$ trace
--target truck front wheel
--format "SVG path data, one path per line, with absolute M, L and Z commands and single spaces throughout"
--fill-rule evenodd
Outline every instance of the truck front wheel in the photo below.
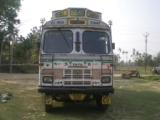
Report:
M 96 100 L 97 108 L 103 111 L 105 111 L 108 107 L 110 103 L 111 105 L 111 98 L 107 95 L 108 96 L 104 95 L 98 95 L 97 97 L 96 95 Z
M 52 110 L 53 109 L 52 104 L 52 96 L 46 95 L 45 96 L 45 112 L 50 113 Z
M 49 105 L 45 104 L 45 112 L 50 113 L 52 110 L 53 109 L 51 105 Z

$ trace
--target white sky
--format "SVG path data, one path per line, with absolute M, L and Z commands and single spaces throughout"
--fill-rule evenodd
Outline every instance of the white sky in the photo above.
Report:
M 78 7 L 87 8 L 102 13 L 102 18 L 104 22 L 108 22 L 110 20 L 114 21 L 113 22 L 112 31 L 113 38 L 113 42 L 115 42 L 116 46 L 116 52 L 119 47 L 123 50 L 128 51 L 131 53 L 132 49 L 134 48 L 140 51 L 140 52 L 144 52 L 145 42 L 144 36 L 143 36 L 146 32 L 150 33 L 149 37 L 148 38 L 148 53 L 155 55 L 160 51 L 160 13 L 159 15 L 160 7 L 160 0 L 23 0 L 21 8 L 19 13 L 19 17 L 21 21 L 21 24 L 19 25 L 20 33 L 21 35 L 26 36 L 34 26 L 39 26 L 40 24 L 40 20 L 41 18 L 45 18 L 46 20 L 50 20 L 52 11 L 57 10 L 64 9 L 70 7 Z

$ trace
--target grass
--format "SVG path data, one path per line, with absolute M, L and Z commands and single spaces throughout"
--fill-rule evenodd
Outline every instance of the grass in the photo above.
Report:
M 38 83 L 35 76 L 31 77 L 32 76 L 22 75 L 8 75 L 4 76 L 0 75 L 0 92 L 9 92 L 13 94 L 13 98 L 6 103 L 0 103 L 0 120 L 94 120 L 150 120 L 159 120 L 160 116 L 160 106 L 159 108 L 160 102 L 160 82 L 157 80 L 148 80 L 148 78 L 138 79 L 135 78 L 127 80 L 123 80 L 119 78 L 114 81 L 115 94 L 112 97 L 112 104 L 107 111 L 103 112 L 98 111 L 93 104 L 65 104 L 65 106 L 61 108 L 57 109 L 52 113 L 48 114 L 44 112 L 43 95 L 38 93 L 36 87 Z
M 145 80 L 156 81 L 160 81 L 160 76 L 158 75 L 152 75 L 150 76 L 145 76 L 141 78 Z
M 128 79 L 134 80 L 138 80 L 144 82 L 143 80 L 152 81 L 160 81 L 160 75 L 141 75 L 140 78 L 135 77 L 131 77 Z M 120 76 L 113 76 L 113 79 L 116 80 L 122 79 L 122 78 L 121 74 Z
M 132 70 L 136 70 L 140 72 L 140 74 L 152 74 L 152 67 L 150 67 L 148 66 L 145 73 L 145 69 L 144 66 L 117 66 L 115 72 L 117 74 L 121 74 L 126 72 L 127 71 Z

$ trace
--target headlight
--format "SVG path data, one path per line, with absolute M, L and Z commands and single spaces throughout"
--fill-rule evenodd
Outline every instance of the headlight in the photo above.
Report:
M 111 77 L 109 76 L 103 76 L 101 79 L 101 83 L 110 83 L 111 81 Z
M 53 83 L 53 76 L 43 76 L 43 80 L 42 78 L 43 82 L 44 83 Z

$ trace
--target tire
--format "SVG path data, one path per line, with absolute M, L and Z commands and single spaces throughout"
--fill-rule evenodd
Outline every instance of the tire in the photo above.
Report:
M 136 77 L 140 78 L 140 73 L 138 73 L 140 72 L 136 73 Z
M 160 70 L 157 70 L 157 74 L 159 75 L 160 74 Z
M 155 69 L 153 70 L 152 71 L 153 74 L 157 74 L 157 72 Z
M 98 96 L 96 96 L 96 103 L 98 110 L 104 111 L 107 110 L 107 109 L 109 105 L 103 104 L 102 103 L 102 95 Z
M 45 112 L 50 113 L 51 112 L 53 108 L 51 103 L 47 101 L 49 100 L 47 99 L 52 99 L 52 97 L 48 95 L 45 95 Z
M 53 106 L 45 104 L 45 112 L 50 113 L 51 113 L 53 108 L 51 107 Z

